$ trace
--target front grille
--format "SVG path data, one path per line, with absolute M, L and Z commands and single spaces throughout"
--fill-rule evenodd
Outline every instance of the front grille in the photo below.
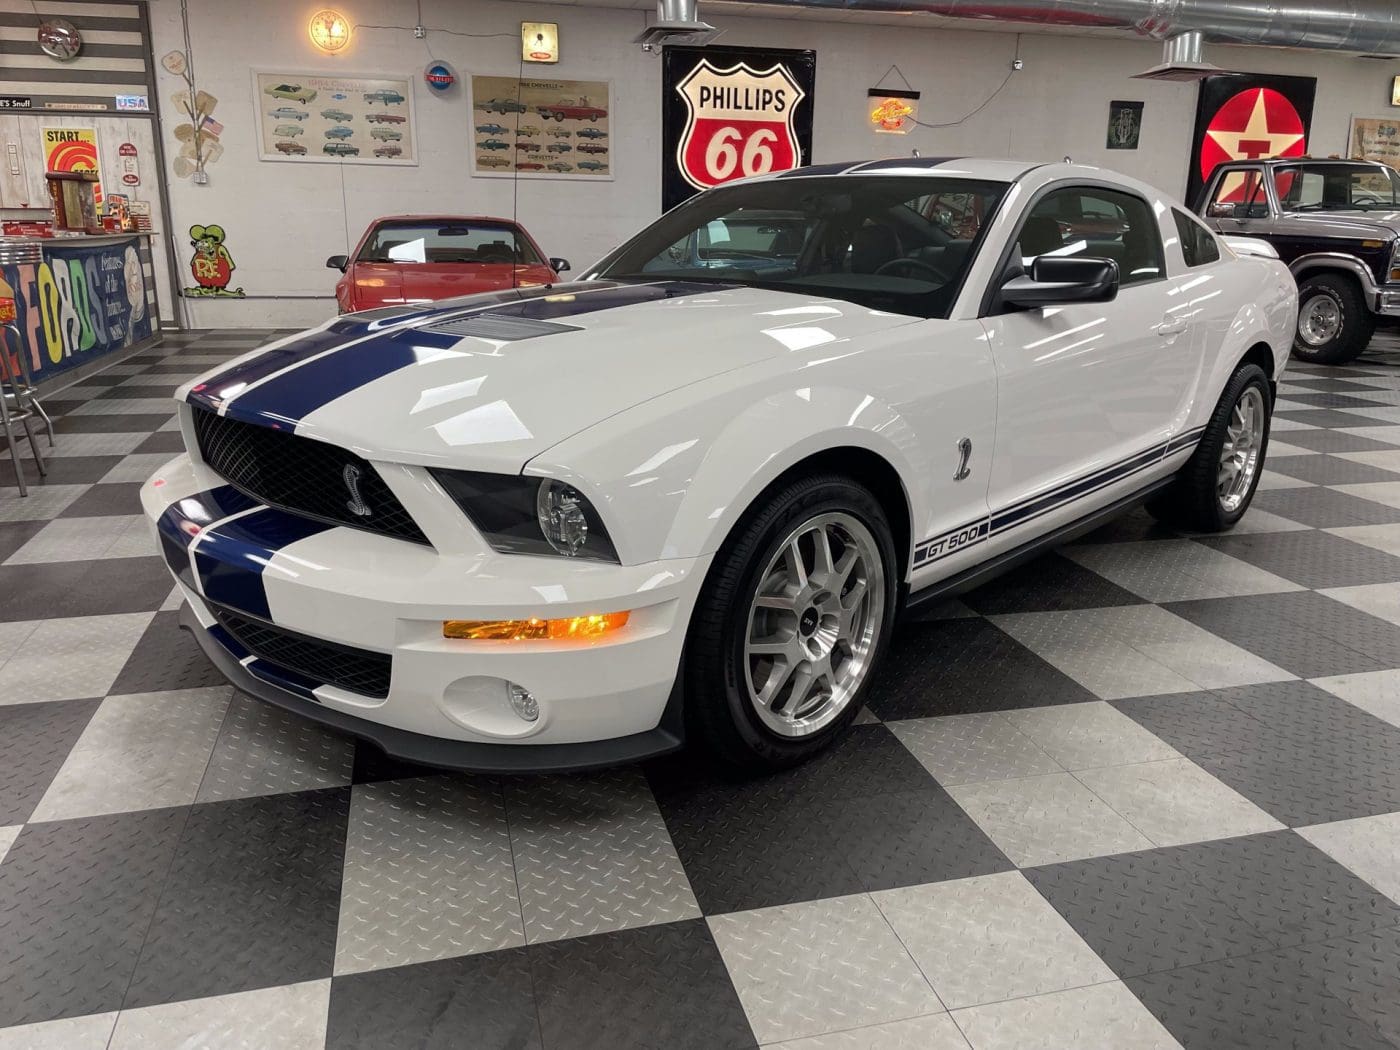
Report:
M 288 671 L 368 697 L 383 698 L 388 694 L 392 662 L 390 655 L 316 639 L 281 628 L 261 620 L 247 617 L 228 608 L 211 604 L 210 608 L 218 622 L 253 655 Z
M 194 408 L 194 427 L 202 459 L 218 474 L 253 498 L 289 512 L 341 525 L 425 544 L 429 541 L 375 469 L 366 460 L 345 449 L 283 431 L 221 416 L 207 409 Z M 356 495 L 370 514 L 362 515 L 351 511 Z

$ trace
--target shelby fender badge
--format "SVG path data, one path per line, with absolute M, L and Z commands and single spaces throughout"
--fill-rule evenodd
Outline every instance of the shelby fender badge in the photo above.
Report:
M 806 94 L 783 63 L 758 71 L 743 62 L 720 69 L 704 57 L 675 88 L 688 106 L 687 122 L 676 150 L 678 169 L 689 184 L 701 190 L 746 177 L 791 169 L 802 165 L 801 149 L 793 125 L 794 112 Z
M 360 493 L 360 480 L 362 473 L 360 468 L 352 464 L 346 464 L 342 472 L 342 478 L 351 497 L 346 504 L 348 510 L 356 516 L 365 517 L 371 516 L 373 512 L 371 507 L 365 502 Z

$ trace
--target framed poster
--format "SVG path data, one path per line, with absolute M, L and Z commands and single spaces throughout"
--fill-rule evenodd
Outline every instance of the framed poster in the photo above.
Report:
M 1186 199 L 1192 205 L 1218 164 L 1231 160 L 1300 156 L 1306 153 L 1316 87 L 1316 78 L 1251 74 L 1228 74 L 1205 77 L 1200 84 Z M 1243 192 L 1244 176 L 1237 177 L 1238 191 Z M 1226 186 L 1227 199 L 1232 190 Z
M 1380 162 L 1395 168 L 1400 166 L 1400 118 L 1366 118 L 1352 117 L 1348 151 L 1348 157 Z
M 312 163 L 355 163 L 400 165 L 417 165 L 412 80 L 406 77 L 362 76 L 255 71 L 253 75 L 261 160 Z
M 89 128 L 63 128 L 43 127 L 41 131 L 45 167 L 45 171 L 55 173 L 86 172 L 101 173 L 96 130 Z M 103 192 L 100 180 L 95 186 L 95 201 L 100 211 L 103 204 Z
M 1106 148 L 1110 150 L 1136 150 L 1139 145 L 1144 102 L 1115 100 L 1110 102 L 1109 117 L 1106 140 Z
M 611 180 L 613 176 L 610 130 L 611 82 L 489 76 L 471 77 L 472 158 L 474 175 L 491 176 Z
M 726 47 L 673 47 L 662 49 L 662 205 L 667 210 L 704 189 L 749 176 L 795 168 L 811 162 L 812 120 L 816 56 L 814 51 Z

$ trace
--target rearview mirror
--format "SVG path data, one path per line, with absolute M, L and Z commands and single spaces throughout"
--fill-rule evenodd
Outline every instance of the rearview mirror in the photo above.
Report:
M 329 257 L 326 262 L 327 268 L 333 268 L 343 272 L 347 269 L 349 260 L 347 255 L 342 254 Z
M 571 270 L 570 262 L 566 259 L 558 257 L 551 257 L 549 261 L 551 266 L 556 273 L 562 273 Z
M 1002 286 L 1001 297 L 1004 302 L 1018 306 L 1034 308 L 1075 303 L 1112 301 L 1116 296 L 1119 283 L 1119 270 L 1116 261 L 1102 258 L 1044 256 L 1033 261 L 1030 274 L 1013 277 Z

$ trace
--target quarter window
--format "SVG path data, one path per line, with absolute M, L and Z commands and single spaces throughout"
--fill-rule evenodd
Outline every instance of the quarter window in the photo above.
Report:
M 1121 286 L 1162 278 L 1165 274 L 1161 237 L 1154 214 L 1145 201 L 1133 195 L 1099 188 L 1070 188 L 1051 192 L 1033 207 L 1022 228 L 1019 239 L 1022 262 L 1027 268 L 1041 255 L 1091 257 L 1112 259 L 1119 264 Z
M 1184 213 L 1174 209 L 1173 216 L 1178 232 L 1184 259 L 1188 267 L 1197 267 L 1218 261 L 1220 257 L 1219 247 L 1215 237 L 1207 228 Z

